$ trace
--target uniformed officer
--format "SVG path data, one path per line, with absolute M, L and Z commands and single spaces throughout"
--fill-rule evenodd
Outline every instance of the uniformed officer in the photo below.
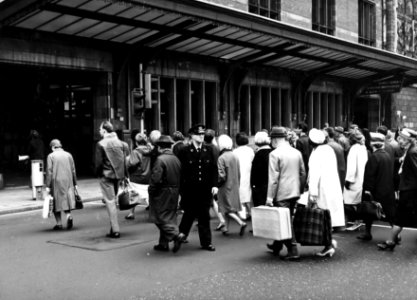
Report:
M 189 133 L 191 140 L 190 144 L 181 149 L 178 155 L 181 162 L 182 168 L 180 192 L 181 196 L 181 206 L 184 212 L 179 228 L 181 237 L 185 240 L 189 233 L 195 219 L 198 219 L 198 229 L 201 247 L 205 250 L 211 251 L 215 251 L 215 247 L 212 244 L 212 239 L 210 225 L 210 216 L 209 211 L 212 203 L 212 195 L 217 193 L 217 159 L 212 147 L 209 146 L 204 143 L 205 126 L 202 124 L 197 124 L 190 128 Z

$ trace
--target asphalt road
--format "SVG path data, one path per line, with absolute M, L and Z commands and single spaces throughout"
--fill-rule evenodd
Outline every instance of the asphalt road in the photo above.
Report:
M 333 235 L 340 245 L 333 258 L 317 258 L 313 255 L 322 247 L 300 247 L 301 262 L 286 262 L 268 252 L 265 246 L 266 240 L 255 238 L 248 232 L 244 237 L 239 237 L 237 227 L 230 228 L 231 236 L 225 237 L 213 231 L 213 240 L 217 252 L 200 251 L 197 232 L 190 233 L 189 244 L 184 244 L 178 253 L 157 253 L 152 248 L 157 240 L 158 232 L 155 226 L 147 222 L 146 213 L 143 208 L 139 208 L 134 221 L 124 221 L 125 212 L 119 213 L 122 232 L 122 239 L 115 241 L 104 238 L 108 230 L 108 220 L 104 206 L 99 202 L 87 204 L 84 210 L 74 212 L 74 230 L 57 232 L 52 230 L 54 219 L 42 220 L 40 211 L 0 216 L 0 299 L 203 299 L 417 299 L 417 230 L 404 230 L 402 244 L 392 252 L 378 251 L 375 244 L 385 239 L 389 232 L 389 228 L 373 227 L 374 241 L 363 242 L 356 239 L 357 233 L 340 232 Z

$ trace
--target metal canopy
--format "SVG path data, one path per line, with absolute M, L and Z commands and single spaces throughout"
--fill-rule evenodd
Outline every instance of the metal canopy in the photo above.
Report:
M 0 4 L 0 24 L 5 27 L 13 27 L 86 38 L 120 44 L 173 51 L 215 58 L 235 64 L 254 64 L 289 70 L 301 71 L 308 75 L 335 77 L 339 79 L 359 81 L 375 80 L 382 76 L 402 74 L 409 84 L 417 81 L 417 62 L 413 59 L 382 50 L 345 41 L 313 31 L 301 29 L 256 15 L 194 0 L 155 0 L 151 1 L 137 0 L 118 1 L 114 0 L 53 0 L 47 1 L 25 0 L 7 0 Z

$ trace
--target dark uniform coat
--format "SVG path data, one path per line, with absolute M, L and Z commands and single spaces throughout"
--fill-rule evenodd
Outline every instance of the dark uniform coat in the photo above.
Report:
M 381 203 L 384 212 L 386 216 L 387 221 L 391 221 L 394 215 L 395 209 L 395 195 L 394 191 L 393 168 L 393 162 L 390 154 L 383 149 L 379 149 L 372 153 L 369 158 L 365 168 L 363 187 L 363 191 L 369 191 L 373 196 L 375 201 Z
M 182 165 L 181 180 L 181 185 L 180 189 L 181 195 L 181 207 L 185 209 L 189 208 L 192 209 L 201 207 L 210 208 L 212 199 L 211 188 L 217 186 L 217 181 L 218 175 L 216 155 L 212 147 L 203 143 L 199 153 L 192 143 L 182 149 L 178 155 Z
M 180 159 L 182 166 L 180 194 L 181 194 L 181 208 L 185 211 L 180 226 L 180 232 L 187 236 L 189 233 L 195 219 L 198 219 L 198 229 L 201 247 L 207 247 L 211 245 L 210 215 L 209 211 L 212 204 L 212 188 L 217 186 L 218 171 L 217 168 L 217 158 L 212 146 L 203 143 L 198 151 L 192 142 L 182 149 L 178 156 Z

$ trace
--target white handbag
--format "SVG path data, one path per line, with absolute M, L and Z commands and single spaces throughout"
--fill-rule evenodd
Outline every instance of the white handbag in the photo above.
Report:
M 43 208 L 42 212 L 42 216 L 45 220 L 46 219 L 51 215 L 53 206 L 53 197 L 49 194 L 48 194 L 44 196 Z

